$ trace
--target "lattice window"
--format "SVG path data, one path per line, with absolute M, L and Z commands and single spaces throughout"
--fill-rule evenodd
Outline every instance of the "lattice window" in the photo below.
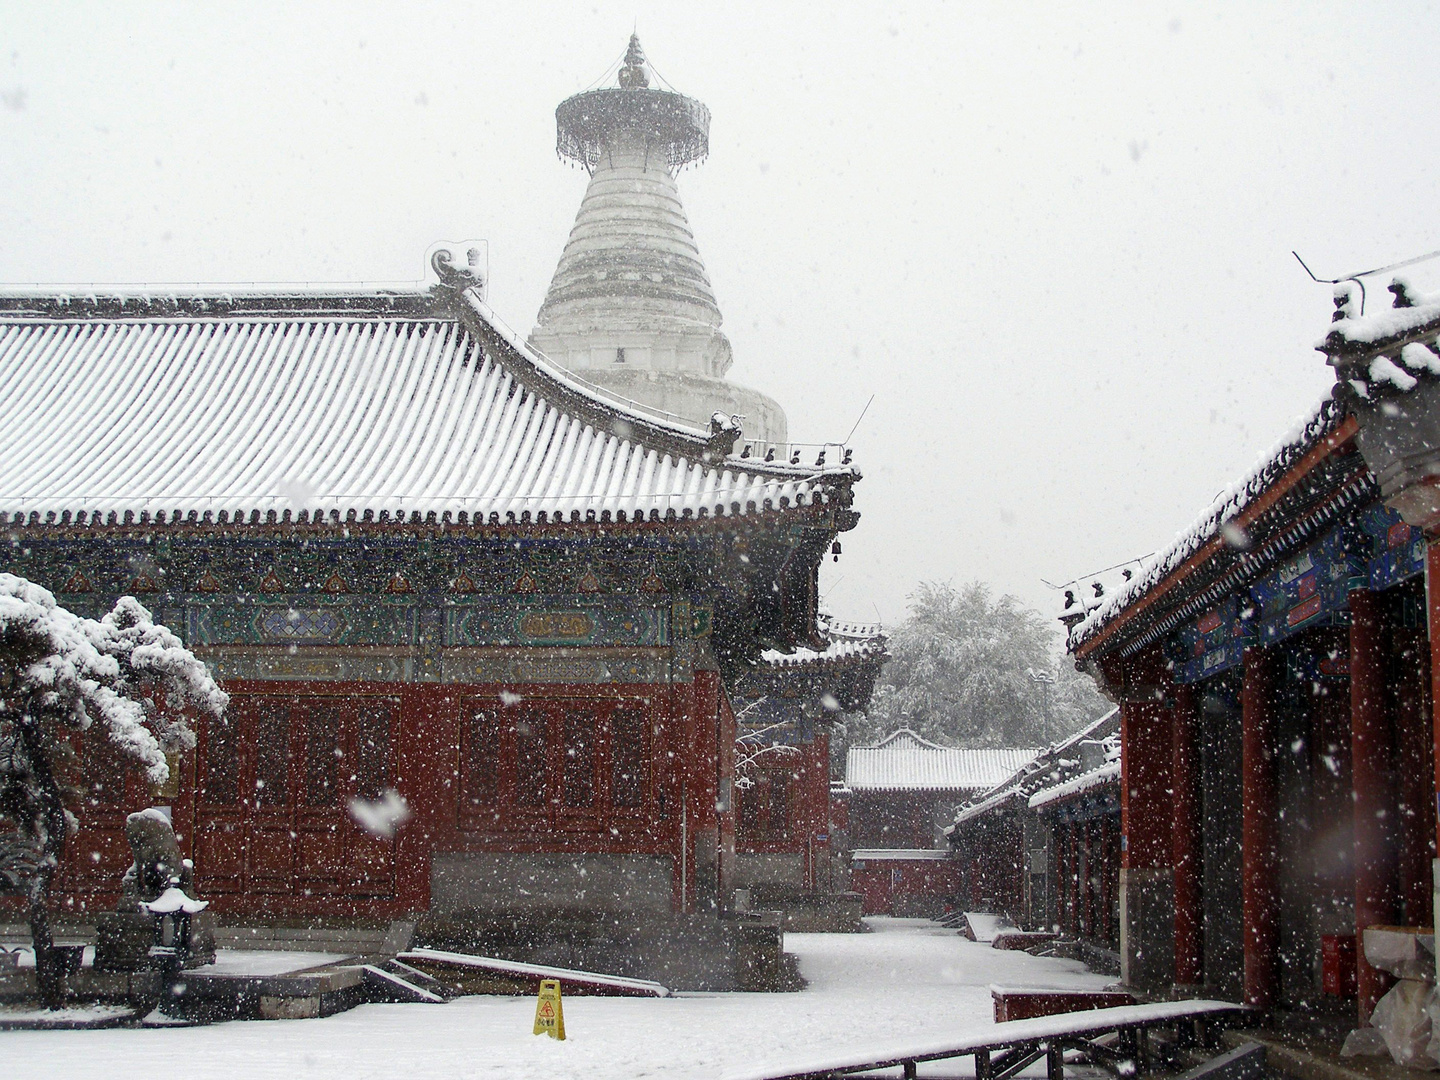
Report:
M 305 804 L 314 807 L 329 807 L 338 805 L 341 760 L 344 754 L 341 738 L 341 707 L 335 703 L 310 702 L 305 710 L 304 719 L 306 739 L 305 776 Z
M 478 710 L 471 715 L 467 734 L 465 790 L 466 797 L 473 807 L 493 806 L 501 802 L 501 752 L 503 725 L 496 710 Z
M 637 707 L 621 707 L 612 714 L 611 769 L 611 804 L 616 807 L 633 808 L 643 805 L 646 791 L 647 737 L 648 721 L 644 710 Z
M 290 719 L 288 702 L 263 701 L 256 710 L 255 725 L 256 755 L 256 803 L 258 807 L 277 807 L 286 805 L 289 801 L 288 778 L 290 755 Z
M 240 750 L 236 721 L 228 714 L 207 723 L 205 733 L 204 752 L 199 796 L 202 802 L 217 805 L 232 805 L 239 801 L 240 765 Z
M 460 751 L 461 775 L 457 802 L 460 817 L 470 827 L 529 831 L 541 828 L 604 828 L 609 814 L 633 819 L 654 801 L 658 807 L 662 793 L 652 790 L 651 761 L 656 736 L 648 701 L 612 702 L 530 698 L 520 703 L 504 704 L 478 700 L 466 714 Z
M 365 701 L 360 704 L 355 767 L 356 792 L 361 798 L 373 799 L 392 786 L 390 774 L 390 743 L 394 706 L 388 702 Z
M 566 712 L 564 720 L 564 802 L 566 807 L 576 809 L 592 807 L 595 801 L 596 715 L 589 710 L 571 710 Z
M 546 718 L 543 712 L 535 711 L 523 714 L 515 723 L 516 766 L 515 771 L 516 782 L 515 803 L 524 806 L 545 806 L 549 798 L 548 770 L 546 736 Z

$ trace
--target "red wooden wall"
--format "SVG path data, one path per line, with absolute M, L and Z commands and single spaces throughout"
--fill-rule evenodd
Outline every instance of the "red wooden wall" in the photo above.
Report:
M 196 863 L 197 890 L 225 916 L 325 915 L 388 918 L 429 908 L 431 854 L 440 851 L 633 853 L 677 856 L 672 904 L 690 910 L 708 886 L 697 880 L 697 844 L 722 845 L 733 832 L 733 815 L 716 806 L 734 723 L 716 672 L 698 672 L 689 684 L 477 686 L 439 683 L 229 682 L 232 703 L 223 722 L 200 729 L 198 748 L 179 759 L 174 792 L 158 799 L 135 774 L 116 769 L 102 741 L 86 736 L 81 756 L 82 783 L 87 787 L 81 830 L 68 847 L 57 892 L 65 910 L 111 908 L 131 855 L 123 834 L 125 814 L 152 804 L 170 804 L 181 846 Z M 392 786 L 405 798 L 412 816 L 391 840 L 360 829 L 346 808 L 352 797 L 373 798 Z M 686 837 L 683 872 L 679 861 L 682 830 Z
M 862 914 L 892 914 L 898 909 L 903 911 L 907 901 L 928 901 L 927 910 L 938 911 L 948 899 L 959 897 L 962 885 L 962 869 L 959 863 L 949 860 L 886 860 L 866 860 L 864 869 L 852 868 L 850 876 L 851 889 L 861 894 L 863 901 Z
M 770 764 L 750 770 L 751 786 L 737 792 L 737 850 L 742 853 L 789 854 L 804 857 L 804 888 L 817 888 L 817 868 L 830 852 L 829 732 L 820 730 L 811 742 L 795 747 L 796 753 L 775 756 Z

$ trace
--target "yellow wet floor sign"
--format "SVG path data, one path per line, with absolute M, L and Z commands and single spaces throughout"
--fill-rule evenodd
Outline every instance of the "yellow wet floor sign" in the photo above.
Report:
M 537 1000 L 533 1034 L 545 1033 L 558 1040 L 565 1040 L 565 1030 L 559 980 L 545 979 L 540 982 Z

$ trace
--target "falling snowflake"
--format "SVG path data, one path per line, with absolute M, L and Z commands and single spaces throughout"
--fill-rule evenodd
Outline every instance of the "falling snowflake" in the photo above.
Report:
M 411 813 L 404 798 L 395 789 L 387 789 L 378 800 L 352 798 L 348 805 L 349 814 L 365 831 L 379 838 L 388 839 L 394 836 L 396 832 L 410 817 Z

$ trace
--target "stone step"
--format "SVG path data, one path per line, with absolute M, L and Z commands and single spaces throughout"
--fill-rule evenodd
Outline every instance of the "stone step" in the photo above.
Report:
M 372 1001 L 408 1003 L 427 1003 L 444 1004 L 447 998 L 423 987 L 399 974 L 371 964 L 364 964 L 361 968 L 368 995 Z
M 458 995 L 454 989 L 445 983 L 416 968 L 397 959 L 392 958 L 386 960 L 379 965 L 382 969 L 403 979 L 407 982 L 448 1000 Z
M 230 926 L 217 927 L 215 932 L 216 944 L 220 948 L 255 950 L 314 951 L 360 955 L 393 955 L 408 948 L 414 931 L 414 923 L 397 921 L 385 928 Z

